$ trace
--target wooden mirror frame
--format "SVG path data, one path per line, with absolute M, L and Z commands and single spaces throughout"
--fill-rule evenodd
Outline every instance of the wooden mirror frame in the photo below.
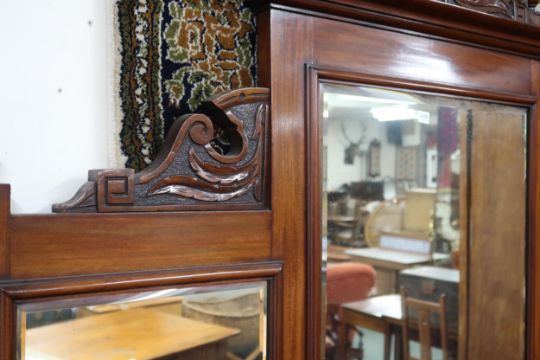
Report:
M 535 105 L 536 101 L 533 97 L 499 93 L 482 90 L 451 88 L 443 88 L 430 82 L 407 81 L 400 78 L 383 77 L 360 73 L 356 74 L 339 69 L 318 67 L 310 65 L 307 68 L 308 90 L 308 115 L 311 120 L 308 124 L 308 153 L 311 159 L 308 163 L 307 173 L 308 177 L 308 222 L 315 225 L 308 229 L 308 250 L 311 254 L 312 262 L 308 271 L 310 281 L 308 298 L 320 298 L 308 305 L 314 333 L 319 332 L 321 323 L 320 312 L 315 307 L 320 300 L 322 279 L 320 270 L 323 266 L 321 258 L 321 226 L 317 226 L 321 218 L 320 210 L 322 201 L 322 187 L 320 182 L 322 170 L 320 161 L 321 141 L 316 141 L 322 137 L 320 131 L 322 127 L 320 113 L 321 94 L 319 89 L 321 84 L 336 84 L 354 86 L 365 85 L 402 91 L 440 96 L 457 97 L 482 101 L 495 102 L 524 107 L 529 110 Z M 467 234 L 460 242 L 459 270 L 460 274 L 459 295 L 459 353 L 460 359 L 468 359 L 472 357 L 466 355 L 470 333 L 468 329 L 469 307 L 470 271 L 471 259 L 470 253 L 471 239 Z M 461 198 L 469 199 L 468 168 L 461 170 L 460 176 Z M 461 211 L 464 217 L 468 217 L 468 204 L 465 200 L 461 205 Z M 528 235 L 524 242 L 528 245 L 532 241 Z M 490 271 L 488 267 L 478 271 Z M 522 259 L 525 264 L 527 259 Z

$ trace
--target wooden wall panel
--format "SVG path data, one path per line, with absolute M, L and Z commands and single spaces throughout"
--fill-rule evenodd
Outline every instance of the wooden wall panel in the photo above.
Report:
M 526 95 L 530 94 L 530 71 L 529 60 L 519 57 L 442 41 L 395 32 L 388 31 L 329 20 L 319 19 L 315 28 L 315 39 L 317 64 L 352 69 L 368 73 L 377 73 L 380 69 L 384 69 L 383 76 L 434 82 L 445 85 L 521 94 Z M 483 56 L 490 56 L 489 64 L 477 60 Z
M 83 214 L 28 216 L 13 216 L 10 227 L 12 247 L 11 252 L 11 278 L 16 279 L 129 271 L 174 268 L 238 262 L 263 260 L 271 258 L 270 246 L 271 242 L 271 213 L 267 211 L 252 212 L 170 213 L 138 214 L 134 215 L 118 214 Z
M 474 112 L 473 116 L 470 170 L 470 212 L 469 296 L 468 359 L 480 360 L 485 359 L 522 359 L 524 354 L 525 334 L 524 330 L 525 312 L 525 267 L 526 215 L 525 148 L 523 127 L 525 122 L 520 115 L 512 113 Z

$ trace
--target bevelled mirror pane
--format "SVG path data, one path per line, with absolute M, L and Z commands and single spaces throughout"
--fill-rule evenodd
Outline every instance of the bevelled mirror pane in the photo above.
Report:
M 323 342 L 326 359 L 402 359 L 409 355 L 423 359 L 459 358 L 460 348 L 473 355 L 481 343 L 500 348 L 502 354 L 510 348 L 519 359 L 524 352 L 526 205 L 526 149 L 527 109 L 518 106 L 407 91 L 324 82 L 320 84 L 319 123 L 323 134 L 321 143 L 323 286 Z M 466 341 L 469 336 L 476 337 L 474 342 Z
M 159 359 L 164 360 L 180 360 L 267 359 L 267 286 L 264 281 L 242 284 L 164 289 L 119 295 L 98 296 L 73 300 L 45 301 L 20 305 L 17 310 L 19 331 L 18 358 L 22 360 L 84 360 L 88 359 L 129 360 Z

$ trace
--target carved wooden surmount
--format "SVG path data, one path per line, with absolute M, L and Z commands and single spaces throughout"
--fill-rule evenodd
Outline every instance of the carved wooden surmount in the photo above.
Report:
M 177 119 L 170 130 L 163 148 L 154 161 L 143 171 L 136 173 L 131 169 L 90 170 L 88 180 L 69 201 L 53 205 L 53 212 L 106 212 L 250 209 L 261 209 L 267 207 L 266 183 L 268 163 L 267 143 L 269 115 L 269 90 L 265 88 L 247 88 L 230 91 L 213 97 L 202 106 L 200 113 L 187 115 Z
M 528 7 L 527 0 L 446 0 L 447 3 L 453 3 L 460 6 L 486 13 L 492 15 L 524 22 L 527 22 L 527 17 Z

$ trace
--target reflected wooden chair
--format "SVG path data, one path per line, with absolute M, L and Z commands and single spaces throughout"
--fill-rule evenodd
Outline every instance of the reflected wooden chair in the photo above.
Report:
M 432 341 L 433 335 L 438 330 L 440 334 L 439 342 L 443 355 L 443 360 L 449 360 L 448 339 L 446 312 L 445 295 L 442 294 L 438 302 L 432 302 L 408 297 L 404 288 L 402 286 L 401 291 L 402 315 L 402 326 L 403 360 L 432 360 L 431 353 L 434 342 Z M 416 331 L 418 335 L 417 338 L 420 344 L 420 359 L 410 356 L 409 342 L 411 339 L 411 331 Z M 437 324 L 433 322 L 433 314 L 438 315 L 439 323 Z M 411 321 L 410 313 L 414 313 L 414 320 Z
M 353 209 L 348 211 L 348 213 L 343 215 L 335 215 L 329 216 L 329 236 L 335 244 L 344 246 L 363 247 L 367 245 L 364 238 L 364 226 L 367 221 L 369 214 L 364 208 L 364 202 L 355 199 L 355 205 Z

